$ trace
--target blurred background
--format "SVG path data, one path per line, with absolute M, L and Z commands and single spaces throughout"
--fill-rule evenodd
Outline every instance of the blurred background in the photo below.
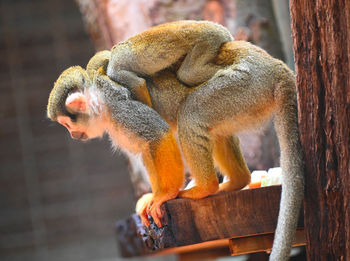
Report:
M 109 48 L 114 44 L 153 25 L 169 21 L 185 19 L 203 19 L 215 21 L 228 27 L 236 39 L 248 40 L 263 47 L 275 57 L 283 59 L 292 67 L 292 56 L 288 10 L 288 1 L 268 0 L 247 0 L 243 1 L 225 0 L 81 0 L 0 0 L 0 210 L 0 260 L 12 261 L 51 260 L 79 261 L 102 260 L 120 260 L 114 234 L 114 222 L 133 213 L 136 200 L 140 193 L 134 179 L 130 181 L 126 160 L 117 153 L 112 153 L 107 139 L 81 143 L 73 141 L 64 128 L 46 119 L 46 107 L 48 96 L 54 82 L 62 71 L 72 65 L 84 66 L 97 50 Z M 270 124 L 260 132 L 241 135 L 245 155 L 251 170 L 278 166 L 279 154 L 278 145 Z M 175 255 L 158 260 L 176 260 Z

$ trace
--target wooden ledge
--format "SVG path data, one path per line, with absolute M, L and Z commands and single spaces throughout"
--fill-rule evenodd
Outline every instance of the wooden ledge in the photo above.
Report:
M 221 246 L 230 244 L 228 239 L 241 238 L 264 234 L 273 234 L 277 223 L 281 189 L 281 185 L 261 188 L 244 190 L 217 194 L 200 200 L 180 199 L 176 199 L 169 201 L 164 204 L 164 217 L 163 221 L 166 225 L 159 229 L 153 222 L 149 228 L 144 227 L 141 222 L 139 217 L 135 214 L 124 220 L 117 222 L 116 228 L 118 241 L 121 250 L 122 256 L 127 257 L 151 254 L 155 254 L 176 253 L 196 250 L 202 248 Z M 303 218 L 301 214 L 298 225 L 299 229 L 303 227 Z
M 254 236 L 250 236 L 237 238 L 233 238 L 229 240 L 229 244 L 230 252 L 232 256 L 239 255 L 255 253 L 260 252 L 271 252 L 273 243 L 274 235 L 272 232 L 267 234 L 263 234 Z M 294 247 L 305 246 L 306 242 L 304 229 L 298 229 L 296 232 L 294 241 L 292 245 Z

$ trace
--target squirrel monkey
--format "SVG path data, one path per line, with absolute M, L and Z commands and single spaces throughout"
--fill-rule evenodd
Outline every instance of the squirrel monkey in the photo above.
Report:
M 133 100 L 129 90 L 114 82 L 105 75 L 95 72 L 93 79 L 81 66 L 73 66 L 64 71 L 55 83 L 49 97 L 47 109 L 48 117 L 66 127 L 72 138 L 84 141 L 102 136 L 107 133 L 115 146 L 128 153 L 140 154 L 149 176 L 153 194 L 147 203 L 141 217 L 144 224 L 149 225 L 148 217 L 146 211 L 153 217 L 156 224 L 161 227 L 160 217 L 162 216 L 160 209 L 162 203 L 176 197 L 184 181 L 184 169 L 179 148 L 169 125 L 160 116 L 156 111 L 141 102 Z M 95 56 L 101 56 L 100 52 Z
M 194 86 L 203 83 L 212 77 L 220 67 L 214 61 L 222 44 L 233 40 L 229 31 L 224 27 L 218 24 L 207 21 L 194 21 L 188 20 L 162 24 L 151 28 L 124 41 L 115 45 L 112 49 L 111 58 L 108 65 L 107 74 L 111 79 L 128 88 L 131 92 L 134 98 L 150 106 L 151 106 L 151 100 L 146 87 L 144 76 L 151 76 L 181 60 L 183 60 L 177 71 L 177 78 L 183 83 L 189 86 Z
M 138 201 L 137 210 L 144 224 L 149 225 L 147 214 L 151 215 L 157 225 L 161 226 L 161 214 L 160 207 L 163 202 L 177 197 L 202 198 L 220 191 L 236 190 L 245 187 L 250 181 L 250 173 L 241 152 L 238 139 L 234 133 L 259 126 L 269 118 L 273 117 L 275 126 L 281 149 L 281 165 L 283 172 L 283 185 L 279 216 L 274 243 L 270 260 L 287 260 L 297 225 L 297 220 L 304 190 L 304 167 L 298 131 L 296 92 L 294 74 L 280 61 L 273 58 L 260 48 L 243 41 L 232 41 L 222 45 L 213 63 L 221 68 L 207 81 L 191 88 L 179 80 L 178 69 L 181 65 L 175 64 L 158 73 L 143 77 L 153 108 L 132 99 L 131 91 L 115 82 L 103 74 L 104 69 L 100 69 L 91 76 L 79 66 L 72 67 L 63 72 L 56 82 L 49 98 L 47 110 L 48 117 L 66 127 L 73 138 L 83 140 L 99 137 L 107 132 L 115 145 L 126 151 L 141 155 L 149 175 L 153 194 L 147 194 Z M 184 178 L 184 168 L 180 152 L 181 148 L 183 158 L 196 182 L 195 186 L 187 190 L 181 190 Z M 230 180 L 219 185 L 215 172 L 215 167 Z M 90 63 L 92 73 L 99 63 Z M 102 56 L 102 68 L 106 66 L 106 56 Z M 178 135 L 179 145 L 174 139 Z

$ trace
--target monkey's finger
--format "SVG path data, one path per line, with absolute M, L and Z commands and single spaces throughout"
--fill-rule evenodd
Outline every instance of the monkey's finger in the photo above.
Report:
M 142 224 L 148 227 L 150 226 L 150 222 L 148 218 L 148 215 L 146 214 L 139 214 L 141 219 Z
M 146 210 L 147 214 L 150 216 L 152 216 L 152 209 L 154 201 L 152 199 L 148 204 Z
M 141 220 L 144 225 L 148 227 L 150 226 L 150 222 L 148 217 L 149 215 L 147 213 L 147 205 L 145 205 L 140 214 Z
M 161 210 L 161 205 L 157 205 L 156 210 L 157 215 L 160 219 L 163 215 L 163 214 Z
M 143 197 L 138 200 L 136 207 L 136 211 L 140 217 L 143 224 L 148 227 L 150 224 L 148 217 L 148 213 L 147 212 L 149 204 L 149 201 L 151 197 L 151 195 L 144 195 Z
M 162 226 L 162 224 L 158 216 L 156 215 L 152 216 L 152 217 L 154 221 L 157 226 L 157 227 L 161 228 Z
M 153 206 L 152 204 L 151 211 L 151 215 L 155 223 L 158 227 L 162 227 L 162 224 L 160 218 L 161 220 L 162 214 L 160 210 L 160 204 L 154 204 Z

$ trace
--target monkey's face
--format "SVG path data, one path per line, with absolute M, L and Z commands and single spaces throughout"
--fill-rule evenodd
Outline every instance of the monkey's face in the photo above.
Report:
M 73 120 L 71 116 L 62 115 L 57 117 L 57 122 L 64 126 L 69 132 L 72 138 L 77 140 L 86 141 L 95 138 L 102 137 L 105 131 L 103 121 L 96 117 L 90 117 L 87 115 L 83 115 L 77 116 L 77 118 Z
M 95 113 L 91 113 L 92 109 L 88 98 L 84 93 L 78 92 L 74 92 L 67 97 L 65 104 L 67 111 L 66 113 L 57 117 L 57 122 L 66 127 L 70 134 L 73 139 L 77 139 L 83 141 L 103 136 L 106 128 L 106 125 L 102 115 L 99 115 Z

